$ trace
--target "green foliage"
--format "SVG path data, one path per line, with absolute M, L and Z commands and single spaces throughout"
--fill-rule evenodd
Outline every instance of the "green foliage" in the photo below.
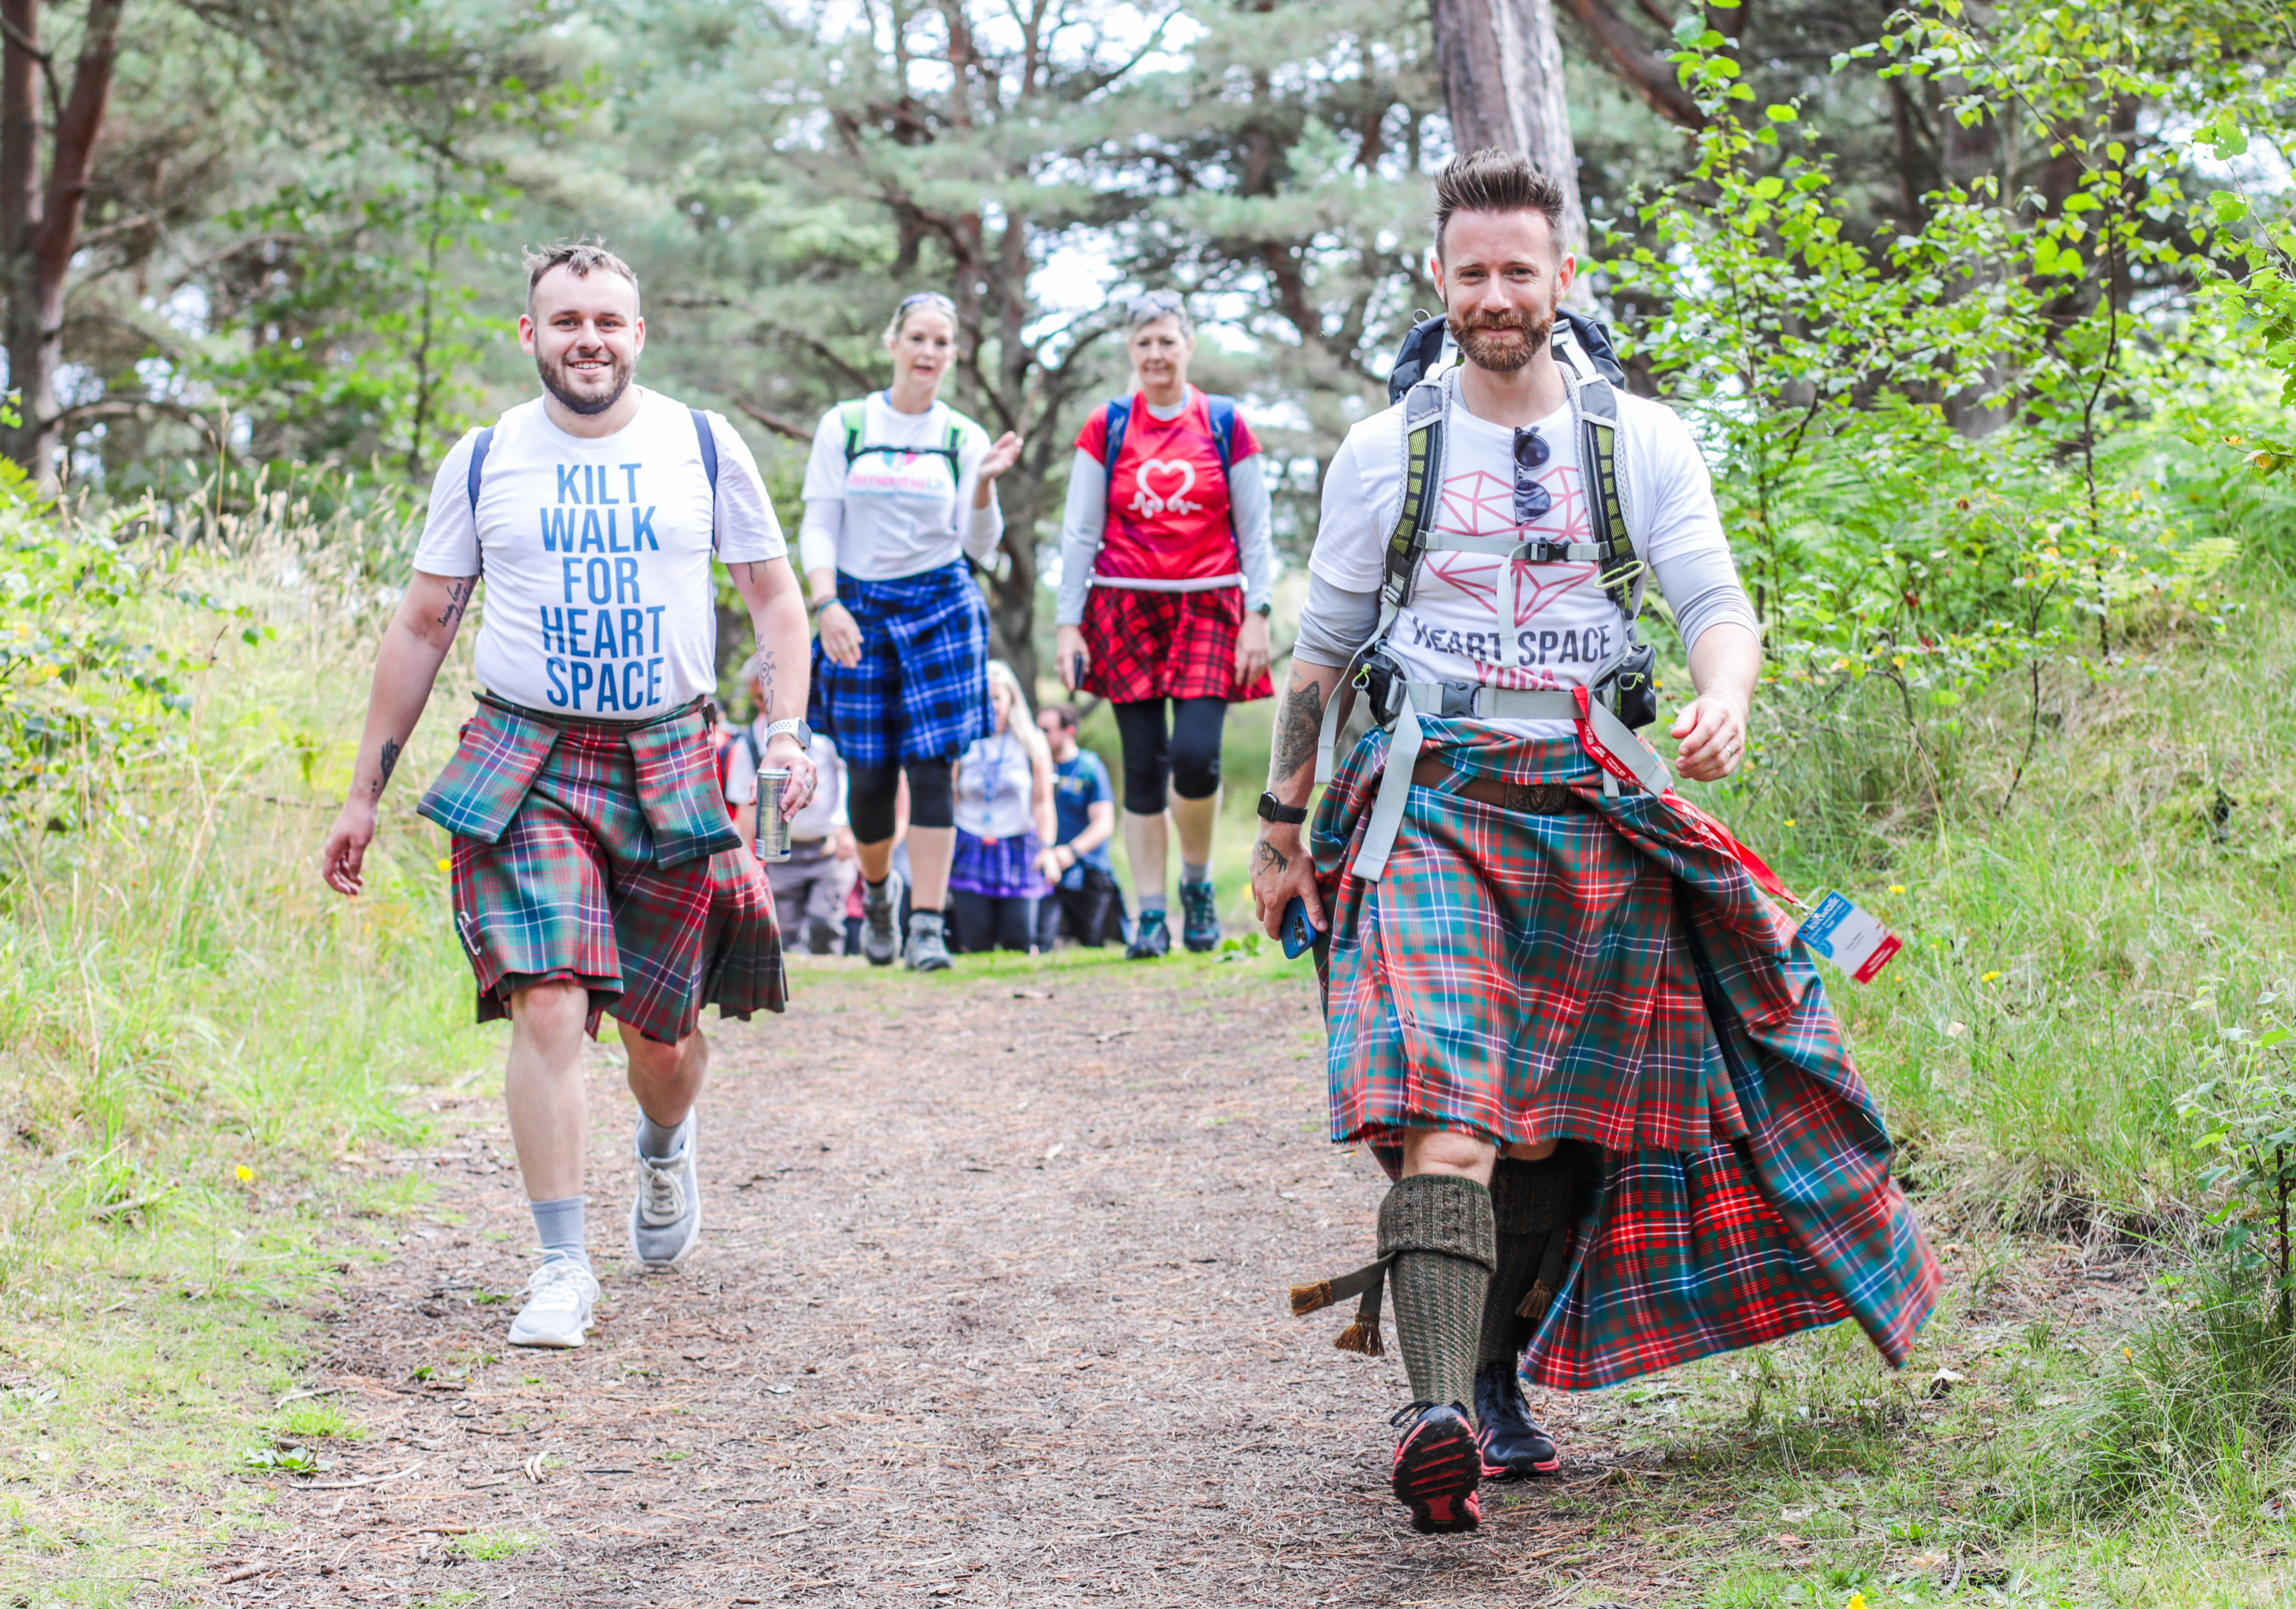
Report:
M 2184 1108 L 2208 1127 L 2194 1146 L 2215 1159 L 2202 1176 L 2204 1186 L 2223 1191 L 2223 1202 L 2209 1221 L 2224 1228 L 2223 1252 L 2234 1285 L 2225 1300 L 2262 1288 L 2277 1332 L 2296 1334 L 2296 1280 L 2292 1280 L 2290 1204 L 2296 1194 L 2296 1081 L 2291 1080 L 2286 1052 L 2277 1050 L 2293 1037 L 2286 1029 L 2275 1029 L 2251 1039 L 2243 1034 L 2229 1063 L 2185 1097 Z

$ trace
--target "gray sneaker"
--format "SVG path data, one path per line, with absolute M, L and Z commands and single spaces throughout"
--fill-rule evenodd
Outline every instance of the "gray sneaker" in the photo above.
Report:
M 922 972 L 934 972 L 949 969 L 953 964 L 946 941 L 943 915 L 929 912 L 914 912 L 910 920 L 907 948 L 907 964 L 911 969 Z
M 898 871 L 889 871 L 880 900 L 865 882 L 863 907 L 863 951 L 871 965 L 890 966 L 900 953 L 900 937 L 898 931 L 898 911 L 906 887 Z
M 698 1189 L 696 1116 L 691 1112 L 676 1131 L 676 1142 L 669 1157 L 658 1159 L 637 1153 L 640 1182 L 629 1220 L 633 1254 L 647 1268 L 666 1268 L 680 1261 L 694 1246 L 701 1226 L 701 1210 Z
M 548 1257 L 524 1287 L 528 1300 L 510 1327 L 508 1339 L 511 1345 L 539 1348 L 569 1349 L 583 1345 L 601 1288 L 592 1271 L 570 1257 Z

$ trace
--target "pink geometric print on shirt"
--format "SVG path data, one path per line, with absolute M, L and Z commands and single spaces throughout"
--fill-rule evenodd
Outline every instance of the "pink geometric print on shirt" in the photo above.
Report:
M 1515 625 L 1521 626 L 1543 611 L 1551 602 L 1593 579 L 1597 568 L 1592 564 L 1536 564 L 1520 561 L 1515 563 Z M 1499 560 L 1475 555 L 1431 554 L 1424 562 L 1430 575 L 1454 589 L 1465 600 L 1496 611 Z
M 1575 464 L 1560 466 L 1540 478 L 1554 503 L 1542 519 L 1518 526 L 1513 515 L 1513 482 L 1478 470 L 1447 478 L 1441 488 L 1439 529 L 1457 534 L 1482 537 L 1504 536 L 1520 531 L 1527 538 L 1534 534 L 1548 540 L 1570 542 L 1587 539 L 1592 534 L 1591 520 L 1578 470 Z

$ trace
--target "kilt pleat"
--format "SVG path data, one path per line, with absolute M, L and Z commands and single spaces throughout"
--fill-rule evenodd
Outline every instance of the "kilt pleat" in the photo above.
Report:
M 1602 1147 L 1608 1162 L 1602 1203 L 1578 1236 L 1570 1284 L 1525 1356 L 1526 1375 L 1545 1384 L 1582 1390 L 1852 1317 L 1891 1364 L 1901 1364 L 1939 1288 L 1938 1267 L 1890 1170 L 1891 1145 L 1792 924 L 1763 899 L 1742 865 L 1663 800 L 1638 792 L 1604 798 L 1599 775 L 1573 742 L 1518 739 L 1485 727 L 1423 721 L 1455 777 L 1568 784 L 1578 808 L 1554 815 L 1502 810 L 1442 788 L 1414 786 L 1384 877 L 1372 884 L 1346 873 L 1385 759 L 1386 734 L 1367 735 L 1327 791 L 1311 833 L 1319 873 L 1332 893 L 1327 1006 L 1332 1139 L 1391 1146 L 1411 1127 L 1462 1129 L 1502 1145 L 1570 1137 Z
M 836 595 L 852 616 L 862 635 L 859 661 L 850 668 L 829 659 L 816 638 L 812 653 L 808 724 L 833 740 L 846 763 L 868 768 L 956 757 L 975 740 L 993 735 L 996 723 L 988 689 L 988 620 L 980 589 L 962 560 L 942 568 L 890 580 L 864 580 L 839 571 Z

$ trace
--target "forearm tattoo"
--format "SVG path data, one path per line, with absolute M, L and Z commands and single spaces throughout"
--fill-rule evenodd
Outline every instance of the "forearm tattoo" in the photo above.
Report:
M 775 686 L 776 656 L 773 650 L 761 648 L 758 655 L 756 674 L 760 710 L 770 720 L 775 718 Z
M 1312 764 L 1316 757 L 1325 699 L 1321 684 L 1295 673 L 1289 683 L 1275 726 L 1271 756 L 1270 787 L 1275 787 L 1293 777 L 1302 768 Z
M 386 737 L 381 745 L 379 757 L 379 775 L 372 788 L 373 794 L 379 797 L 390 777 L 403 750 L 402 743 Z

